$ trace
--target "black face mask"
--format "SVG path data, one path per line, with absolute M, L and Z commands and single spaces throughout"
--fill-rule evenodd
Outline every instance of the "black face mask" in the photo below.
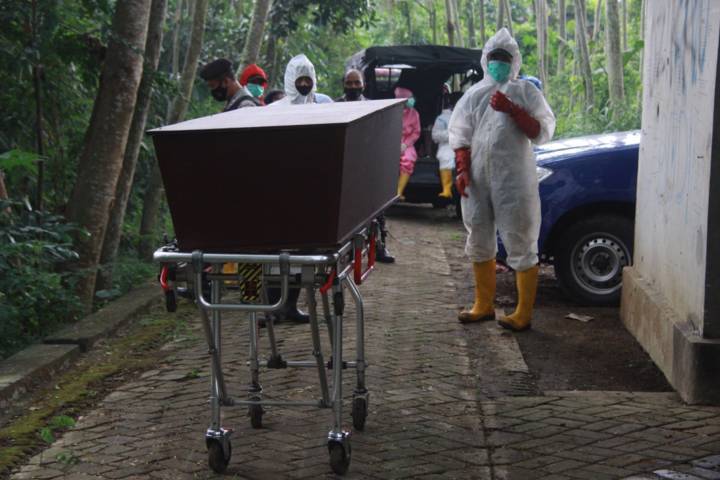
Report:
M 227 98 L 227 87 L 221 86 L 219 86 L 212 90 L 211 89 L 211 93 L 214 99 L 218 101 L 225 101 Z
M 354 101 L 359 99 L 362 94 L 362 88 L 345 88 L 344 91 L 347 100 Z
M 304 85 L 300 85 L 302 86 L 296 86 L 297 91 L 303 96 L 305 96 L 309 94 L 312 90 L 312 86 Z

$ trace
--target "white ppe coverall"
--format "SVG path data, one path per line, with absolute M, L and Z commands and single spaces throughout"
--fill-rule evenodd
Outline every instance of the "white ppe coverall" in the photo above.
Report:
M 538 240 L 540 225 L 540 202 L 533 144 L 542 144 L 551 139 L 555 128 L 555 117 L 541 91 L 531 83 L 517 79 L 522 63 L 518 44 L 506 29 L 502 28 L 484 46 L 481 62 L 485 75 L 482 81 L 470 88 L 461 98 L 453 111 L 449 126 L 449 142 L 452 149 L 469 148 L 471 153 L 470 183 L 466 191 L 468 197 L 461 197 L 463 222 L 469 234 L 465 251 L 472 262 L 483 262 L 494 259 L 497 253 L 497 231 L 508 253 L 507 264 L 517 271 L 526 271 L 538 263 Z M 498 90 L 504 93 L 512 102 L 526 110 L 540 125 L 540 133 L 531 141 L 508 114 L 495 110 L 489 105 L 492 95 Z M 489 75 L 487 55 L 497 49 L 502 49 L 512 55 L 511 72 L 506 82 L 498 83 Z
M 331 103 L 332 99 L 326 95 L 317 92 L 317 79 L 314 66 L 303 53 L 292 58 L 287 65 L 284 77 L 284 89 L 286 96 L 282 99 L 270 105 L 283 104 Z M 313 85 L 309 94 L 305 95 L 301 95 L 297 89 L 295 84 L 296 80 L 301 77 L 309 77 L 312 81 Z
M 439 162 L 439 170 L 452 170 L 454 166 L 454 152 L 450 147 L 448 141 L 448 127 L 452 111 L 449 109 L 444 109 L 440 115 L 435 120 L 432 130 L 432 140 L 438 144 L 437 158 Z

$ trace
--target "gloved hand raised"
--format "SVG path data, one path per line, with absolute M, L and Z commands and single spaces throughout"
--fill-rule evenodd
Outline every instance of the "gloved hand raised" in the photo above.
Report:
M 509 114 L 516 124 L 526 135 L 530 139 L 536 138 L 540 132 L 540 123 L 521 107 L 511 101 L 506 95 L 498 91 L 491 97 L 490 106 L 497 111 Z
M 468 197 L 465 191 L 470 182 L 470 175 L 471 153 L 469 148 L 460 148 L 455 150 L 456 170 L 456 175 L 455 184 L 457 189 L 461 196 Z
M 493 95 L 490 100 L 490 106 L 497 111 L 505 113 L 511 113 L 514 104 L 505 94 L 500 91 L 496 91 Z

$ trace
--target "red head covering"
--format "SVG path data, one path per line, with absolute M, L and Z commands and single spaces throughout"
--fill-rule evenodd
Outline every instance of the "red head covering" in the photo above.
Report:
M 244 69 L 239 79 L 239 83 L 243 86 L 247 85 L 249 79 L 254 76 L 258 76 L 262 77 L 265 81 L 262 86 L 266 89 L 268 79 L 266 74 L 262 68 L 255 64 L 251 64 Z

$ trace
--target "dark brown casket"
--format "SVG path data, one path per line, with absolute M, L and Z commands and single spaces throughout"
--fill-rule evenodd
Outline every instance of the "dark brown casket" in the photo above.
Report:
M 369 101 L 287 106 L 275 105 L 258 108 L 246 108 L 192 120 L 151 130 L 179 247 L 183 251 L 200 250 L 231 253 L 262 250 L 294 249 L 305 250 L 332 248 L 348 240 L 357 230 L 377 216 L 395 199 L 399 166 L 403 100 Z

